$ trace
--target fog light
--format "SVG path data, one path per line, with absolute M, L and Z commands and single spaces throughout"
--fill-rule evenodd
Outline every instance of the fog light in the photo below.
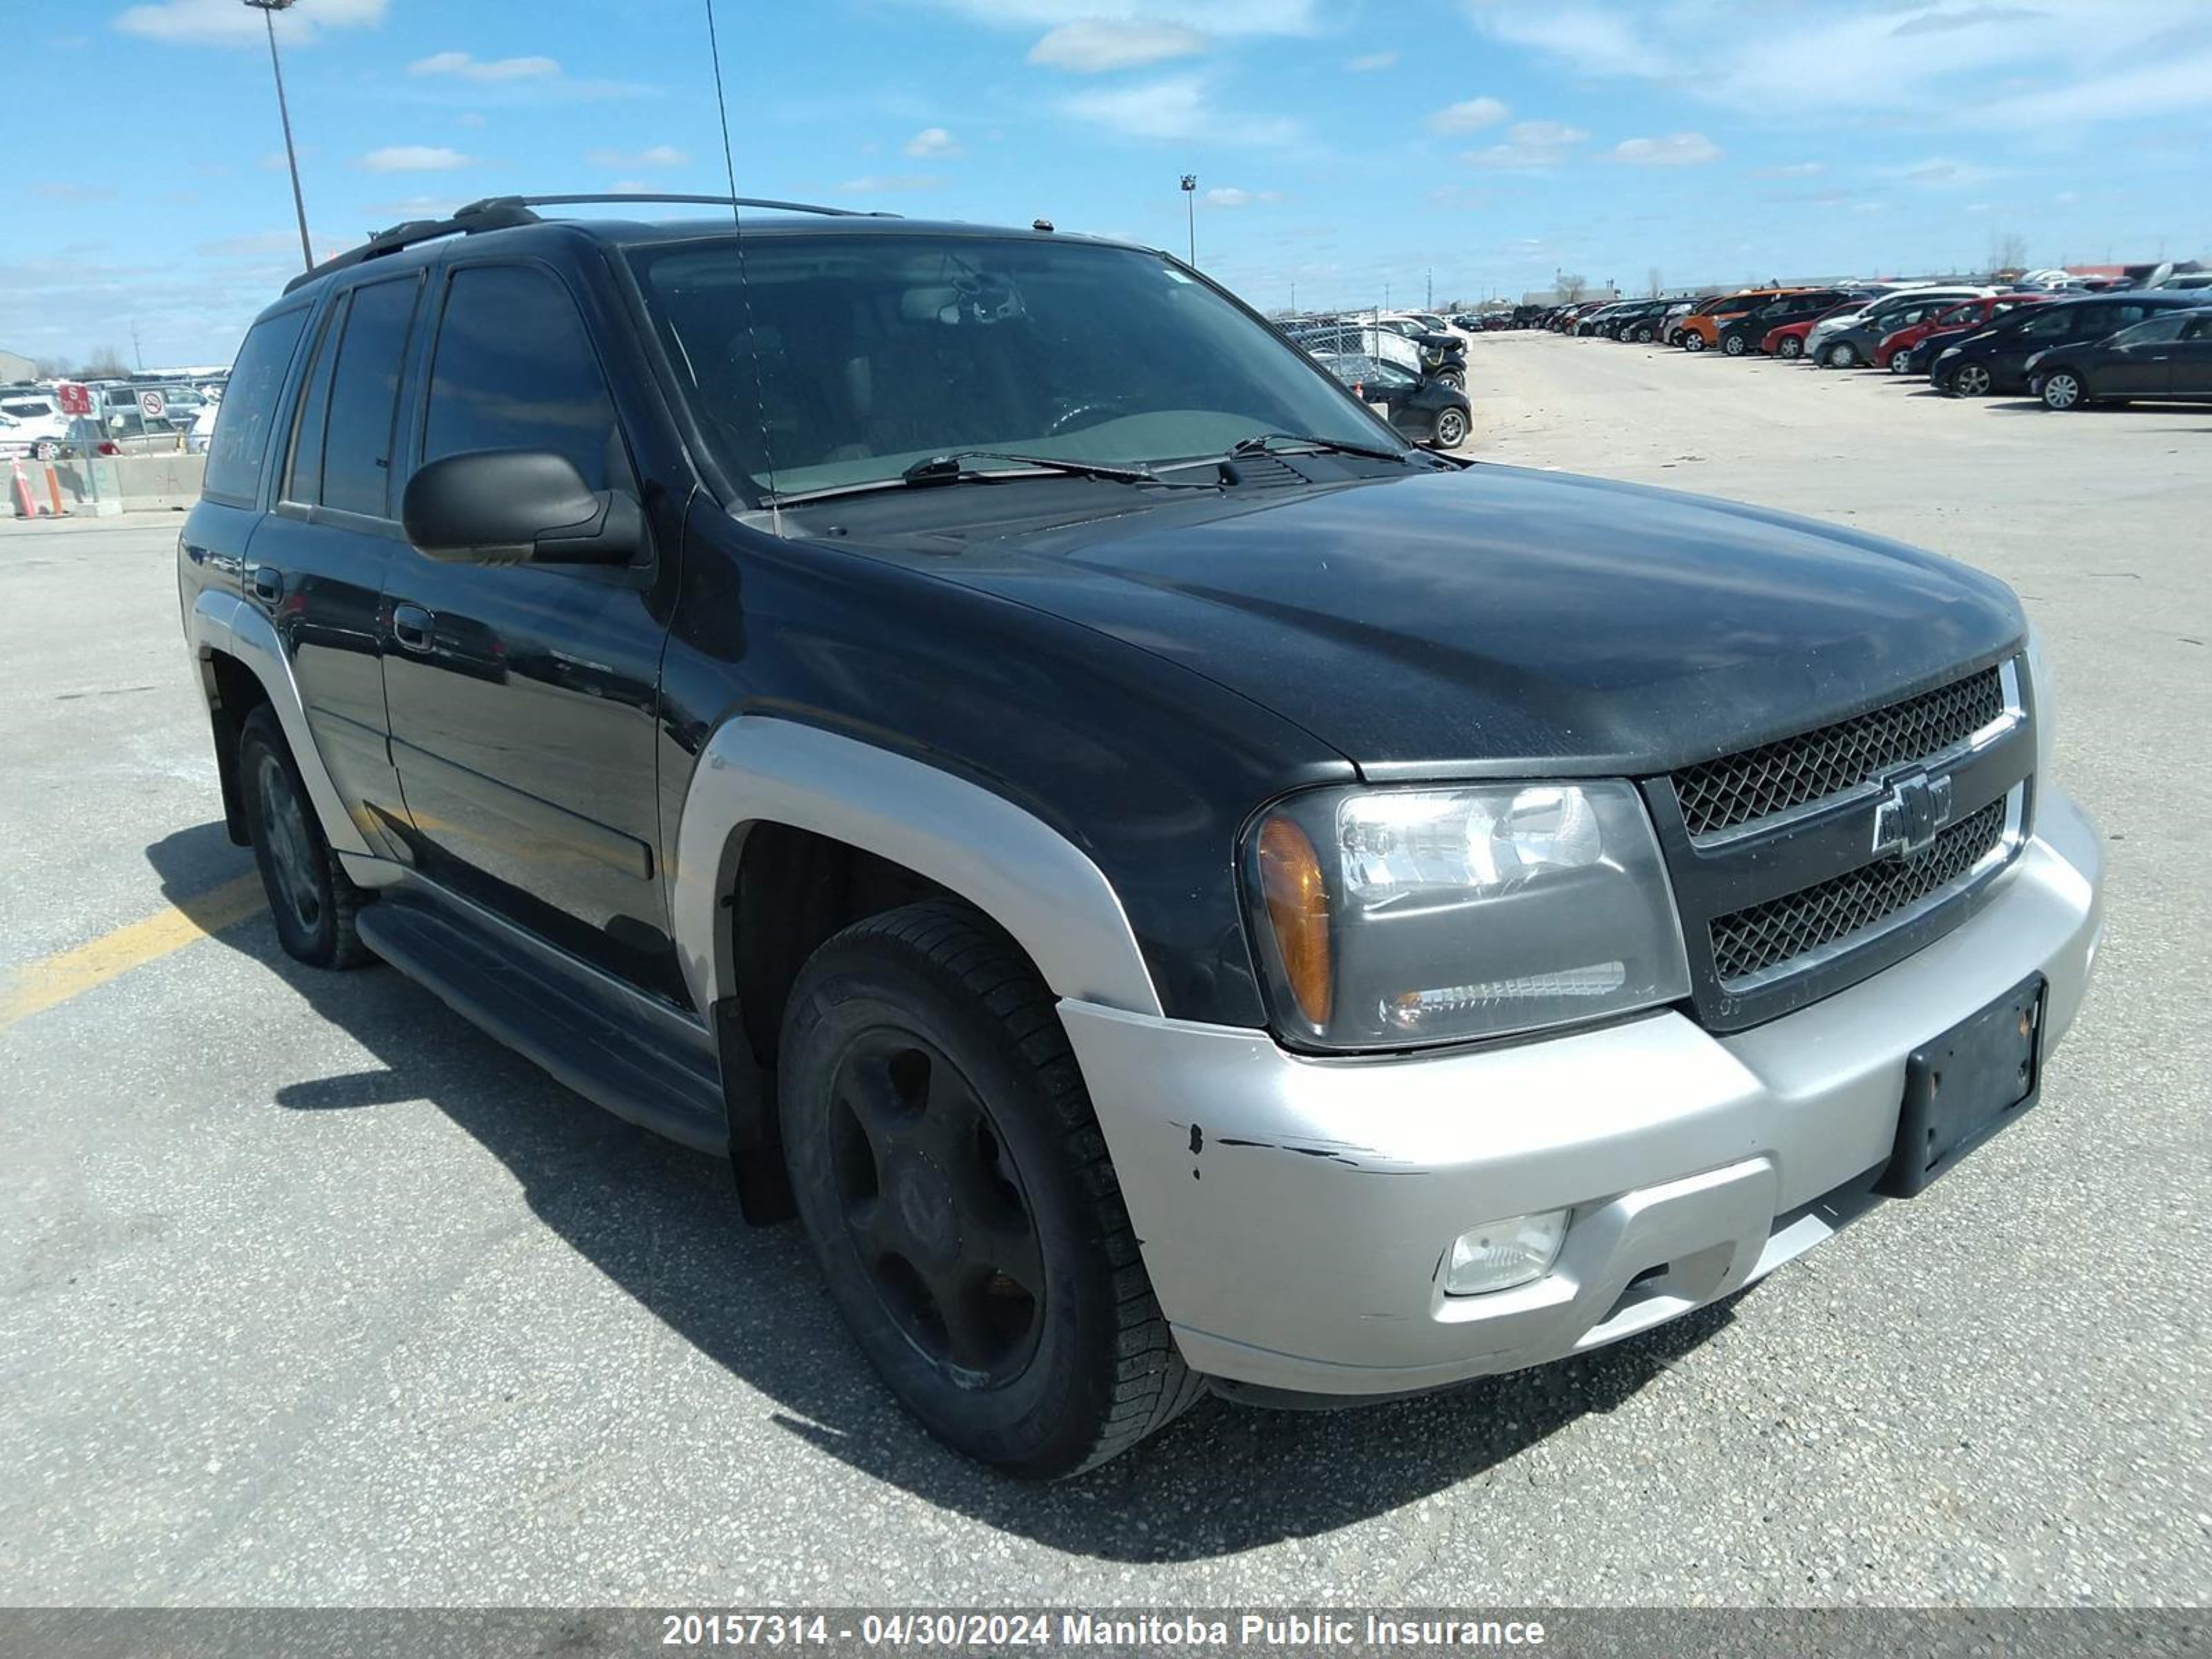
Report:
M 1559 1255 L 1567 1227 L 1570 1211 L 1562 1209 L 1540 1213 L 1508 1218 L 1471 1229 L 1454 1242 L 1446 1267 L 1443 1288 L 1447 1294 L 1457 1296 L 1492 1293 L 1532 1282 L 1549 1271 Z

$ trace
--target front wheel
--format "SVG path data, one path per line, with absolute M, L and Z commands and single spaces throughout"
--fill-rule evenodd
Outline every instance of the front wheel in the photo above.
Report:
M 1802 357 L 1804 349 L 1802 339 L 1795 336 L 1785 336 L 1778 343 L 1777 355 L 1784 360 L 1793 361 Z
M 1436 447 L 1449 450 L 1456 448 L 1466 441 L 1468 434 L 1468 420 L 1466 415 L 1457 409 L 1447 408 L 1437 415 L 1431 441 Z
M 1857 349 L 1847 341 L 1832 344 L 1825 349 L 1819 360 L 1823 367 L 1837 369 L 1847 369 L 1856 367 L 1858 360 Z
M 1910 355 L 1907 351 L 1893 351 L 1887 363 L 1887 369 L 1893 375 L 1902 376 L 1909 372 Z
M 1683 348 L 1692 354 L 1699 353 L 1706 349 L 1706 343 L 1702 335 L 1694 331 L 1685 331 L 1681 342 Z
M 2057 411 L 2072 410 L 2085 406 L 2087 400 L 2084 387 L 2077 376 L 2070 371 L 2057 370 L 2043 377 L 2039 397 L 2046 408 Z
M 1638 326 L 1634 331 L 1633 337 L 1635 343 L 1649 344 L 1654 338 L 1652 330 L 1648 326 Z
M 1747 349 L 1747 343 L 1743 337 L 1731 334 L 1723 340 L 1723 350 L 1727 356 L 1736 357 L 1744 355 Z
M 244 723 L 237 754 L 249 835 L 279 939 L 288 955 L 308 965 L 334 969 L 356 968 L 374 959 L 356 931 L 356 914 L 368 896 L 345 875 L 313 812 L 310 798 L 274 711 L 265 703 L 252 711 Z
M 1955 368 L 1944 388 L 1950 395 L 1968 398 L 1978 398 L 1987 394 L 1991 389 L 1992 377 L 1988 368 L 1980 363 L 1968 362 Z
M 1102 1464 L 1171 1420 L 1195 1399 L 1203 1383 L 1184 1365 L 1148 1284 L 1111 1163 L 1048 989 L 1012 945 L 965 905 L 933 900 L 861 921 L 830 939 L 805 965 L 789 1000 L 779 1055 L 780 1123 L 796 1206 L 835 1300 L 863 1351 L 901 1403 L 940 1438 L 976 1460 L 1019 1475 L 1055 1479 Z

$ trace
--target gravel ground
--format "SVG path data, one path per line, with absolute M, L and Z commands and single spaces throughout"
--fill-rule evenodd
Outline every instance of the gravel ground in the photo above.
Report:
M 2033 1115 L 1918 1201 L 1889 1207 L 1745 1297 L 1593 1358 L 1413 1403 L 1321 1417 L 1207 1407 L 1096 1477 L 1042 1490 L 994 1479 L 937 1449 L 896 1411 L 842 1334 L 794 1231 L 739 1227 L 720 1165 L 647 1139 L 568 1094 L 390 971 L 316 975 L 283 960 L 262 915 L 154 959 L 0 1033 L 0 1602 L 1070 1602 L 2201 1603 L 2212 1595 L 2212 1290 L 2206 1023 L 2189 1000 L 2208 973 L 2207 835 L 2212 413 L 2146 410 L 2048 416 L 2015 404 L 1954 404 L 1876 378 L 1539 337 L 1501 337 L 1475 349 L 1476 453 L 1771 502 L 1919 542 L 1996 571 L 2030 599 L 2062 680 L 2061 767 L 2112 838 L 2112 926 L 2097 990 Z M 177 641 L 171 517 L 50 529 L 0 524 L 0 688 L 17 714 L 0 734 L 0 968 L 17 969 L 233 881 L 250 866 L 222 835 L 205 732 Z

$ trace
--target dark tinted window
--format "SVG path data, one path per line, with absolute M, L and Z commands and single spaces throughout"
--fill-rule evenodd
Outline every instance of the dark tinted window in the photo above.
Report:
M 354 291 L 337 358 L 324 448 L 322 505 L 378 517 L 388 516 L 387 497 L 397 392 L 418 282 L 411 277 L 365 286 Z
M 2024 338 L 2051 338 L 2066 337 L 2074 331 L 2075 307 L 2062 306 L 2035 314 L 2027 314 L 2019 325 L 2019 332 Z
M 347 295 L 336 302 L 317 338 L 304 382 L 289 471 L 278 490 L 281 500 L 313 505 L 320 500 L 322 466 L 331 376 L 331 361 L 343 330 L 346 308 L 351 296 Z
M 255 325 L 241 346 L 210 444 L 204 483 L 207 494 L 246 501 L 257 500 L 270 432 L 277 417 L 276 401 L 307 313 L 303 306 Z
M 2192 317 L 2181 337 L 2189 340 L 2204 340 L 2212 339 L 2212 316 L 2198 314 Z
M 571 460 L 592 489 L 605 489 L 617 422 L 605 381 L 572 298 L 550 273 L 532 268 L 495 266 L 462 269 L 453 279 L 435 350 L 423 449 L 425 461 L 455 453 L 496 450 L 549 450 Z

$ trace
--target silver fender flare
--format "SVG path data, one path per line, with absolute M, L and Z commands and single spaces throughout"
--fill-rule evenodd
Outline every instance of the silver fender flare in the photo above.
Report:
M 375 856 L 343 805 L 316 746 L 290 664 L 269 617 L 236 595 L 210 590 L 200 592 L 186 618 L 186 635 L 204 690 L 212 700 L 212 683 L 208 678 L 208 658 L 221 651 L 244 665 L 258 680 L 278 719 L 330 847 L 340 854 L 367 859 Z
M 696 1006 L 706 1011 L 733 990 L 726 896 L 749 829 L 769 822 L 829 836 L 904 866 L 973 903 L 1007 932 L 1030 957 L 1054 995 L 1152 1017 L 1164 1012 L 1131 925 L 1110 883 L 1084 852 L 1035 815 L 979 786 L 913 758 L 830 731 L 775 717 L 734 716 L 716 729 L 700 755 L 682 809 L 669 896 L 680 963 Z

